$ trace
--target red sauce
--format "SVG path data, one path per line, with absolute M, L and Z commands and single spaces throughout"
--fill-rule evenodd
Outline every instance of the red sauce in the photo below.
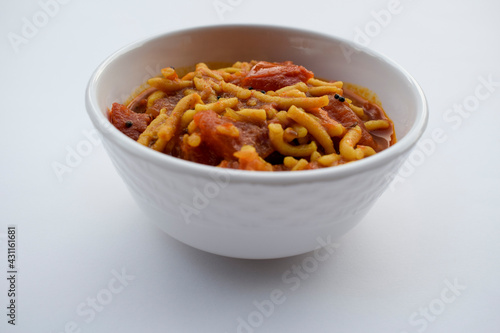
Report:
M 173 95 L 158 99 L 154 102 L 152 106 L 145 111 L 146 112 L 148 113 L 154 118 L 159 114 L 161 109 L 165 108 L 167 110 L 167 114 L 170 114 L 176 105 L 183 96 L 184 98 L 184 96 L 181 90 L 179 92 Z

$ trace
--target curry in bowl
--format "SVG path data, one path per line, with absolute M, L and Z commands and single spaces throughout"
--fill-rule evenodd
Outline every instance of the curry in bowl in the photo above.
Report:
M 124 134 L 141 144 L 163 153 L 189 161 L 226 168 L 259 171 L 291 171 L 315 169 L 336 166 L 369 157 L 389 147 L 396 142 L 393 122 L 386 114 L 376 96 L 368 89 L 339 81 L 330 81 L 314 77 L 314 73 L 289 61 L 278 63 L 262 61 L 238 62 L 228 66 L 212 69 L 204 63 L 198 63 L 193 70 L 181 74 L 172 67 L 163 68 L 160 76 L 149 79 L 146 87 L 124 104 L 114 103 L 108 113 L 111 123 Z

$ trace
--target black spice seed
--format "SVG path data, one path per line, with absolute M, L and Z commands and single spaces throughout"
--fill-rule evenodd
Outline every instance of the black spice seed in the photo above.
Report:
M 217 100 L 218 100 L 222 97 L 220 96 L 221 95 L 217 96 Z
M 261 90 L 261 93 L 266 94 L 266 91 L 265 90 Z
M 335 94 L 334 97 L 335 99 L 339 99 L 340 96 L 337 94 Z
M 129 120 L 130 121 L 126 121 L 125 124 L 126 127 L 129 128 L 133 125 L 133 122 Z
M 339 98 L 340 103 L 341 102 L 345 102 L 345 98 L 341 96 Z
M 249 88 L 248 86 L 248 90 L 253 90 L 254 88 L 250 86 Z

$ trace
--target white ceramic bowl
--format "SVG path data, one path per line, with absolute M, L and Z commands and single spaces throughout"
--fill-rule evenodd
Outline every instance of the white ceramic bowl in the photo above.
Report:
M 286 257 L 314 250 L 327 240 L 334 240 L 355 226 L 367 213 L 389 184 L 425 129 L 428 116 L 427 105 L 424 94 L 414 79 L 401 67 L 384 56 L 337 37 L 284 27 L 246 25 L 222 25 L 171 32 L 136 42 L 119 50 L 103 62 L 91 77 L 86 94 L 86 105 L 89 116 L 102 137 L 105 148 L 136 201 L 146 214 L 164 231 L 175 239 L 202 250 L 225 256 L 256 259 Z M 113 102 L 122 102 L 145 80 L 167 66 L 181 67 L 190 66 L 199 62 L 231 62 L 251 59 L 273 61 L 290 60 L 312 71 L 319 77 L 359 84 L 376 92 L 383 104 L 385 111 L 394 120 L 398 141 L 395 145 L 371 157 L 345 165 L 317 170 L 272 173 L 222 169 L 189 162 L 156 152 L 133 141 L 114 128 L 107 119 L 107 110 Z

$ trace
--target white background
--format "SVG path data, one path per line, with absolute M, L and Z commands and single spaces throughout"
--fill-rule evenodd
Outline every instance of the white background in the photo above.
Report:
M 437 332 L 500 332 L 500 210 L 500 156 L 500 84 L 499 3 L 493 0 L 459 1 L 403 0 L 395 7 L 391 1 L 266 1 L 262 0 L 178 1 L 72 1 L 54 6 L 55 0 L 4 1 L 0 13 L 1 118 L 0 133 L 0 332 L 45 333 L 78 332 L 378 332 L 390 333 Z M 385 54 L 403 66 L 419 81 L 429 100 L 430 122 L 423 139 L 427 143 L 418 148 L 392 185 L 361 224 L 337 242 L 338 248 L 324 261 L 292 275 L 288 270 L 311 262 L 311 254 L 278 260 L 254 261 L 231 259 L 200 252 L 170 238 L 148 222 L 135 204 L 99 142 L 92 142 L 84 135 L 93 131 L 84 106 L 84 91 L 90 74 L 113 51 L 142 37 L 187 27 L 229 23 L 262 23 L 300 27 L 355 40 Z M 6 226 L 17 225 L 17 242 L 16 327 L 7 323 L 8 292 Z M 81 161 L 75 158 L 63 174 L 55 172 L 54 165 L 68 165 L 68 156 L 78 149 L 86 149 Z M 282 292 L 279 304 L 269 305 L 273 289 Z M 432 136 L 436 131 L 442 134 L 439 140 Z M 295 277 L 294 284 L 282 277 Z

